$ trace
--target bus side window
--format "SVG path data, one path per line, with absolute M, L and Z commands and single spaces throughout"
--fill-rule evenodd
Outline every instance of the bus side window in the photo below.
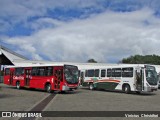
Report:
M 88 70 L 85 70 L 85 77 L 88 77 Z
M 15 71 L 15 75 L 20 76 L 18 75 L 23 75 L 24 73 L 24 68 L 16 68 Z
M 112 77 L 112 69 L 107 69 L 107 77 Z
M 114 68 L 110 71 L 112 71 L 112 77 L 115 77 L 115 69 Z
M 88 70 L 88 77 L 94 77 L 95 76 L 94 73 L 95 72 L 92 68 L 92 70 Z
M 133 77 L 133 68 L 122 68 L 122 77 Z
M 36 76 L 37 74 L 37 69 L 38 68 L 34 67 L 33 66 L 31 74 L 32 76 Z
M 121 77 L 121 68 L 114 68 L 114 77 Z
M 101 71 L 101 77 L 105 77 L 106 75 L 106 70 L 104 69 L 102 70 Z
M 95 77 L 99 77 L 99 69 L 95 69 Z
M 5 75 L 10 75 L 10 70 L 11 69 L 7 68 L 5 70 Z
M 52 76 L 53 74 L 53 67 L 46 67 L 45 74 L 47 76 Z
M 44 67 L 41 67 L 37 68 L 37 76 L 45 76 L 45 68 Z

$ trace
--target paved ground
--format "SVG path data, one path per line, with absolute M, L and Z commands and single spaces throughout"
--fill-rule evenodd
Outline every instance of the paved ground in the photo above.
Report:
M 121 92 L 99 91 L 91 91 L 87 89 L 83 88 L 81 88 L 76 91 L 70 92 L 69 93 L 57 94 L 45 108 L 44 111 L 160 111 L 160 90 L 156 92 L 147 94 L 143 94 L 139 95 L 132 93 L 134 94 L 126 94 Z M 30 90 L 26 89 L 18 90 L 13 87 L 0 84 L 1 88 L 0 93 L 0 111 L 26 111 L 30 110 L 46 97 L 51 95 L 41 90 Z M 106 120 L 107 118 L 96 118 L 98 117 L 90 118 L 83 117 L 83 118 L 66 117 L 62 118 L 58 117 L 60 118 L 54 118 L 55 119 L 60 120 L 64 119 L 65 120 L 76 120 L 74 119 L 82 120 L 80 119 L 86 120 L 90 119 L 95 120 L 99 119 L 101 120 L 105 119 Z M 43 119 L 47 120 L 54 119 L 49 117 L 47 118 L 40 118 L 37 120 L 41 120 Z M 118 118 L 108 118 L 110 119 L 120 119 Z M 151 120 L 154 118 L 146 118 Z M 134 120 L 136 118 L 129 118 Z M 126 119 L 128 118 L 124 118 L 122 119 Z
M 0 92 L 0 111 L 22 111 L 29 110 L 31 108 L 38 102 L 44 98 L 49 94 L 43 91 L 37 90 L 22 89 L 18 90 L 14 87 L 10 86 L 5 86 L 7 85 L 0 84 L 1 87 Z
M 160 106 L 157 105 L 160 104 L 160 91 L 153 93 L 140 95 L 134 94 L 127 94 L 120 92 L 99 91 L 91 91 L 87 89 L 81 89 L 73 93 L 60 94 L 54 98 L 47 109 L 45 110 L 49 111 L 53 111 L 56 110 L 60 111 L 64 110 L 65 111 L 96 111 L 132 111 L 142 111 L 153 110 L 155 111 L 160 110 Z M 152 109 L 151 107 L 152 105 Z

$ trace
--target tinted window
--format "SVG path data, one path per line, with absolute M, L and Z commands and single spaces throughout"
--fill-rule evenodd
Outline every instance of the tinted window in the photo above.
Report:
M 111 77 L 112 75 L 112 70 L 111 69 L 107 69 L 107 77 Z
M 45 68 L 43 67 L 39 67 L 37 70 L 37 75 L 40 76 L 45 76 Z
M 133 77 L 133 68 L 122 68 L 122 77 Z
M 35 76 L 46 76 L 46 74 L 48 74 L 48 75 L 51 74 L 51 70 L 52 69 L 48 69 L 46 73 L 45 70 L 46 72 L 45 67 L 35 67 L 33 68 L 32 69 L 32 75 Z M 48 73 L 47 73 L 47 72 L 48 72 Z M 49 72 L 50 72 L 50 73 L 49 73 Z
M 115 69 L 110 70 L 112 71 L 112 75 L 110 76 L 115 77 Z
M 31 72 L 32 76 L 36 76 L 37 74 L 37 68 L 35 67 L 33 68 L 32 69 L 32 74 Z
M 52 76 L 53 74 L 53 67 L 46 67 L 45 71 L 46 69 L 45 73 L 47 74 L 44 75 L 48 76 Z
M 17 75 L 23 75 L 24 73 L 24 68 L 15 68 L 15 75 L 19 76 Z
M 88 77 L 94 77 L 94 70 L 88 70 Z
M 5 70 L 5 75 L 9 75 L 10 74 L 10 70 L 11 69 L 7 68 Z
M 88 70 L 85 70 L 85 77 L 88 77 Z
M 95 72 L 95 77 L 99 77 L 99 69 L 96 69 Z
M 114 76 L 112 74 L 112 77 L 117 77 L 121 77 L 121 68 L 114 68 L 113 70 L 112 68 L 112 73 L 114 70 Z
M 106 70 L 101 70 L 101 77 L 105 77 L 106 75 Z

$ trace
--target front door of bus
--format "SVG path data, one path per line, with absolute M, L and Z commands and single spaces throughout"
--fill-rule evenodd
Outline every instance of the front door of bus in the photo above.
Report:
M 144 69 L 139 70 L 137 71 L 136 69 L 136 89 L 139 91 L 143 91 L 144 87 Z
M 84 81 L 84 72 L 81 72 L 80 77 L 80 85 L 83 85 Z
M 13 83 L 13 75 L 14 71 L 12 70 L 10 70 L 10 85 L 14 84 Z
M 25 69 L 25 86 L 29 86 L 30 84 L 31 71 L 31 69 Z
M 54 84 L 54 89 L 56 90 L 60 90 L 60 84 L 63 80 L 63 67 L 59 66 L 55 67 L 54 68 L 54 77 L 55 75 Z

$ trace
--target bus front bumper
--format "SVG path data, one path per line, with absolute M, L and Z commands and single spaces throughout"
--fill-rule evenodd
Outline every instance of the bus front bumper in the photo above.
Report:
M 144 91 L 149 92 L 157 91 L 158 89 L 158 87 L 144 87 Z
M 63 85 L 62 87 L 62 91 L 69 91 L 75 89 L 79 88 L 77 87 L 79 86 L 75 86 L 71 87 Z

